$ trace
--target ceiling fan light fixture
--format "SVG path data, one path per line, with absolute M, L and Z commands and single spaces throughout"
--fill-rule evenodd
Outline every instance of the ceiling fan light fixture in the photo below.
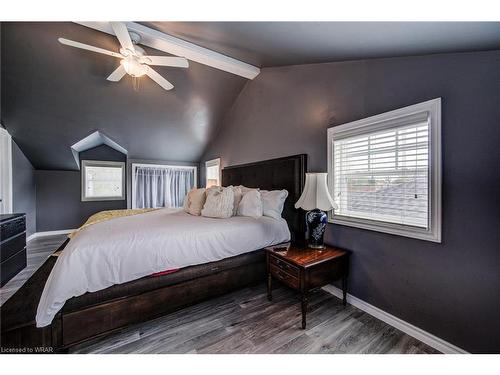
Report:
M 107 77 L 107 81 L 118 82 L 127 74 L 133 77 L 134 89 L 138 89 L 139 82 L 138 78 L 146 75 L 164 89 L 169 90 L 174 88 L 173 84 L 156 72 L 150 65 L 157 66 L 188 68 L 189 64 L 186 58 L 175 56 L 152 56 L 146 55 L 144 49 L 137 45 L 140 40 L 140 36 L 133 32 L 128 31 L 126 25 L 121 22 L 111 22 L 111 26 L 115 35 L 120 43 L 120 53 L 111 51 L 98 47 L 62 38 L 58 38 L 59 42 L 65 45 L 111 56 L 120 59 L 120 65 Z
M 127 73 L 133 77 L 140 77 L 148 73 L 148 66 L 140 63 L 137 59 L 132 56 L 122 59 L 121 63 Z

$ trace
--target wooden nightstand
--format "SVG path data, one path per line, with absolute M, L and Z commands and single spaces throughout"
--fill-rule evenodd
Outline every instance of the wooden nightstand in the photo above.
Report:
M 302 328 L 306 329 L 306 317 L 309 292 L 315 289 L 320 288 L 336 280 L 342 279 L 343 299 L 343 304 L 346 305 L 349 252 L 328 246 L 324 249 L 320 250 L 303 247 L 292 244 L 285 244 L 265 248 L 267 256 L 268 284 L 268 299 L 272 301 L 272 277 L 301 293 L 302 321 Z

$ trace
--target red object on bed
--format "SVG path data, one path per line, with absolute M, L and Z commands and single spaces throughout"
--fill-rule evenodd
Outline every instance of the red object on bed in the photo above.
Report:
M 154 277 L 161 276 L 173 273 L 179 271 L 179 269 L 171 269 L 173 270 L 168 270 L 155 273 L 154 273 L 149 276 Z

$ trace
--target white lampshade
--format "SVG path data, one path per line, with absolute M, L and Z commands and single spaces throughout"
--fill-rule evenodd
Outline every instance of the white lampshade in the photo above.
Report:
M 295 208 L 302 208 L 307 211 L 317 209 L 327 211 L 338 208 L 329 193 L 327 185 L 327 173 L 306 173 L 305 187 L 299 199 L 295 204 Z

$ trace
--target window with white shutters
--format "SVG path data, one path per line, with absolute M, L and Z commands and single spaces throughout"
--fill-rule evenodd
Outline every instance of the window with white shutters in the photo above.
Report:
M 338 207 L 331 216 L 331 222 L 440 242 L 441 215 L 440 208 L 441 179 L 440 172 L 440 100 L 438 99 L 329 129 L 329 190 Z
M 81 174 L 82 176 L 82 201 L 97 201 L 120 200 L 125 200 L 125 162 L 82 160 Z

